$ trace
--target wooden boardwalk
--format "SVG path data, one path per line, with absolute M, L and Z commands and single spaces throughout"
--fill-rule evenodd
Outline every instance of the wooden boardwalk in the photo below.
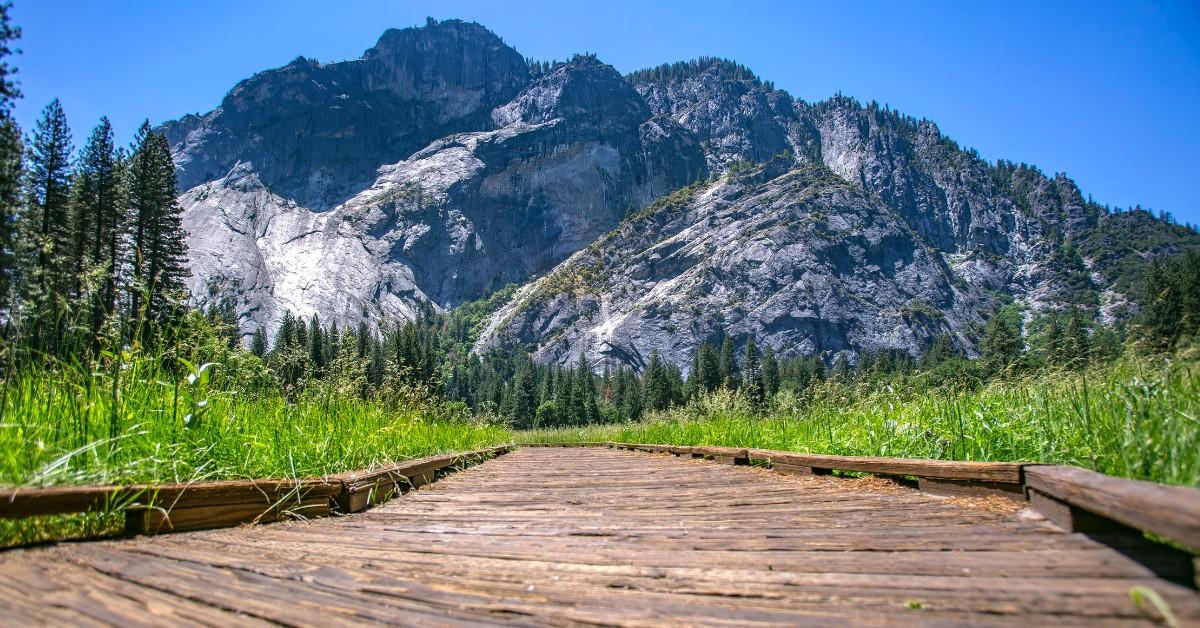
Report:
M 1147 567 L 1084 535 L 1065 533 L 1020 504 L 998 497 L 973 500 L 936 497 L 883 480 L 783 476 L 769 470 L 609 449 L 524 448 L 446 478 L 366 513 L 318 520 L 18 550 L 0 554 L 0 624 L 102 624 L 315 625 L 364 624 L 444 625 L 494 623 L 530 624 L 925 625 L 1127 625 L 1153 622 L 1130 601 L 1132 587 L 1146 585 L 1163 596 L 1182 625 L 1200 624 L 1200 598 L 1193 589 L 1157 578 Z

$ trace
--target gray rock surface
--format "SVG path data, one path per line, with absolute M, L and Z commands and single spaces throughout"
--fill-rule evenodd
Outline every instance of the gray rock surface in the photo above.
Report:
M 422 302 L 448 308 L 546 270 L 611 229 L 630 211 L 704 174 L 704 159 L 692 135 L 668 120 L 653 120 L 643 100 L 616 71 L 592 58 L 579 57 L 534 79 L 508 102 L 488 111 L 482 130 L 454 133 L 434 140 L 397 162 L 376 168 L 372 181 L 346 200 L 328 208 L 304 205 L 308 188 L 289 174 L 281 186 L 270 181 L 281 173 L 251 161 L 238 161 L 223 176 L 188 189 L 181 197 L 192 260 L 192 293 L 200 303 L 232 297 L 246 335 L 260 324 L 272 332 L 286 311 L 351 325 L 412 318 Z M 223 149 L 236 136 L 223 133 L 214 148 L 194 139 L 206 136 L 206 127 L 198 126 L 176 148 L 181 170 Z M 389 82 L 374 74 L 374 81 L 407 97 L 412 81 Z M 439 93 L 427 102 L 461 102 Z M 388 33 L 383 40 L 425 40 Z M 260 144 L 251 137 L 249 155 Z M 471 74 L 460 67 L 451 75 Z M 366 60 L 383 54 L 369 51 Z M 456 25 L 471 32 L 479 27 Z
M 937 251 L 926 245 L 898 214 L 874 197 L 817 164 L 797 167 L 789 160 L 777 160 L 762 167 L 723 176 L 715 182 L 692 186 L 661 201 L 517 293 L 513 300 L 495 314 L 479 342 L 480 350 L 514 341 L 535 347 L 538 359 L 564 365 L 576 363 L 581 352 L 595 365 L 646 364 L 654 348 L 667 360 L 686 367 L 695 348 L 704 341 L 719 342 L 725 333 L 744 342 L 748 336 L 785 354 L 822 354 L 896 347 L 918 350 L 942 333 L 955 334 L 961 346 L 972 347 L 972 327 L 982 323 L 981 312 L 992 300 L 981 285 L 961 282 Z
M 659 203 L 523 289 L 491 319 L 476 349 L 518 344 L 532 348 L 539 359 L 567 366 L 583 354 L 597 367 L 622 363 L 642 366 L 654 348 L 686 370 L 695 347 L 729 333 L 741 346 L 749 337 L 783 355 L 820 355 L 830 360 L 845 350 L 853 361 L 859 352 L 898 348 L 917 356 L 941 333 L 951 333 L 959 349 L 974 355 L 984 323 L 1006 298 L 1016 298 L 1035 312 L 1082 306 L 1110 322 L 1129 316 L 1133 276 L 1154 256 L 1200 245 L 1195 232 L 1154 219 L 1144 212 L 1112 213 L 1086 200 L 1064 174 L 1049 178 L 1030 166 L 990 164 L 941 135 L 935 125 L 841 97 L 814 104 L 794 101 L 794 119 L 767 109 L 744 107 L 723 119 L 731 124 L 698 123 L 694 112 L 721 111 L 692 88 L 712 78 L 709 68 L 691 78 L 675 76 L 666 88 L 638 86 L 652 103 L 656 90 L 687 94 L 688 106 L 666 108 L 699 137 L 716 138 L 704 146 L 714 170 L 780 142 L 787 141 L 795 154 L 744 172 L 737 172 Z M 727 103 L 730 89 L 711 89 L 715 103 Z M 1140 230 L 1137 238 L 1118 234 L 1132 226 Z M 735 148 L 732 153 L 713 152 L 712 145 Z

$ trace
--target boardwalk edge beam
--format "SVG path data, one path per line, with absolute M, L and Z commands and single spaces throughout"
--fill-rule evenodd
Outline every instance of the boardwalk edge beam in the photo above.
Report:
M 297 480 L 235 480 L 156 485 L 26 488 L 0 489 L 0 519 L 99 512 L 123 513 L 125 534 L 154 534 L 226 527 L 283 520 L 325 517 L 337 513 L 359 512 L 407 491 L 433 482 L 439 473 L 472 465 L 510 451 L 511 447 L 504 445 L 468 452 L 435 456 L 406 461 L 375 469 L 351 471 L 327 477 Z

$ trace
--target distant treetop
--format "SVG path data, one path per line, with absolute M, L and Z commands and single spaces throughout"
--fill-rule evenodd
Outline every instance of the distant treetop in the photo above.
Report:
M 729 59 L 705 56 L 693 60 L 664 64 L 654 67 L 635 71 L 625 77 L 632 83 L 647 82 L 658 82 L 665 83 L 681 81 L 701 74 L 715 67 L 725 78 L 732 80 L 742 80 L 764 85 L 767 89 L 774 90 L 774 85 L 770 81 L 763 82 L 755 73 L 745 66 Z

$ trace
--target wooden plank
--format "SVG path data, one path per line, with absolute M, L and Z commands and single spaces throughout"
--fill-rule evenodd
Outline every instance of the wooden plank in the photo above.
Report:
M 337 495 L 336 502 L 341 511 L 347 513 L 361 512 L 369 507 L 386 501 L 410 488 L 414 488 L 432 483 L 438 470 L 472 464 L 509 451 L 507 446 L 493 448 L 460 454 L 450 454 L 417 459 L 366 471 L 351 471 L 333 477 L 344 485 L 342 491 Z
M 189 506 L 203 504 L 232 504 L 255 500 L 272 503 L 289 494 L 298 494 L 306 496 L 332 496 L 340 490 L 340 485 L 320 479 L 306 480 L 243 480 L 198 482 L 186 484 L 173 484 L 83 487 L 24 488 L 9 489 L 0 494 L 0 518 L 15 518 L 111 509 L 139 505 Z
M 352 492 L 368 489 L 380 483 L 407 483 L 411 477 L 423 475 L 427 472 L 445 468 L 471 464 L 495 455 L 499 455 L 508 451 L 506 446 L 463 453 L 439 455 L 405 461 L 373 469 L 349 471 L 331 476 L 330 481 L 340 482 Z
M 770 450 L 706 446 L 689 448 L 694 456 L 733 458 L 738 461 L 778 462 L 794 467 L 808 467 L 813 469 L 855 471 L 886 475 L 909 476 L 961 480 L 975 480 L 1011 484 L 1020 484 L 1023 463 L 972 462 L 877 457 L 837 456 Z M 634 445 L 620 443 L 617 447 L 649 450 L 653 445 Z
M 424 458 L 366 471 L 353 471 L 326 478 L 295 480 L 280 480 L 276 479 L 211 481 L 176 484 L 140 484 L 124 486 L 114 485 L 83 487 L 11 488 L 0 491 L 0 518 L 17 518 L 94 511 L 107 511 L 153 507 L 170 510 L 188 508 L 207 508 L 224 505 L 233 506 L 230 517 L 240 518 L 243 506 L 256 504 L 266 507 L 288 498 L 331 498 L 347 492 L 353 494 L 369 492 L 378 487 L 381 495 L 397 484 L 409 485 L 414 477 L 425 483 L 432 481 L 430 473 L 439 469 L 473 463 L 509 451 L 506 445 L 477 451 Z
M 788 475 L 806 476 L 823 475 L 830 475 L 832 471 L 825 469 L 815 469 L 811 467 L 799 465 L 794 465 L 783 462 L 773 462 L 772 468 L 781 473 Z
M 556 443 L 527 442 L 518 444 L 519 447 L 554 447 L 567 448 L 590 447 L 608 447 L 610 443 L 602 442 L 564 442 Z
M 974 480 L 962 480 L 921 477 L 918 482 L 920 490 L 931 494 L 952 497 L 963 497 L 996 496 L 1022 501 L 1026 498 L 1021 483 L 1014 483 L 994 482 Z
M 1200 490 L 1162 485 L 1150 482 L 1115 478 L 1076 467 L 1052 465 L 1030 465 L 1025 468 L 1026 485 L 1033 493 L 1049 497 L 1072 508 L 1088 512 L 1138 530 L 1154 533 L 1195 549 L 1200 549 Z M 1052 503 L 1041 499 L 1040 504 L 1047 509 L 1042 512 L 1052 519 L 1056 516 L 1063 520 L 1062 508 L 1055 508 Z
M 1020 484 L 1022 463 L 969 462 L 892 458 L 837 456 L 783 452 L 774 452 L 768 455 L 772 463 L 780 462 L 793 465 L 832 470 L 865 472 L 886 475 L 895 475 L 958 480 L 974 480 Z
M 703 447 L 693 447 L 692 452 L 693 456 L 698 454 L 724 464 L 741 464 L 749 461 L 748 449 L 742 448 L 720 447 L 715 446 L 707 446 Z
M 373 485 L 360 487 L 353 490 L 344 490 L 336 496 L 335 502 L 342 513 L 354 513 L 363 511 L 371 506 L 383 503 L 403 492 L 401 487 L 394 482 L 382 480 Z
M 126 520 L 125 529 L 127 534 L 155 534 L 208 529 L 277 521 L 286 518 L 309 518 L 330 516 L 330 498 L 326 496 L 307 497 L 301 501 L 288 500 L 265 507 L 256 500 L 240 504 L 225 504 L 201 506 L 177 507 L 168 510 L 155 508 L 125 510 Z

